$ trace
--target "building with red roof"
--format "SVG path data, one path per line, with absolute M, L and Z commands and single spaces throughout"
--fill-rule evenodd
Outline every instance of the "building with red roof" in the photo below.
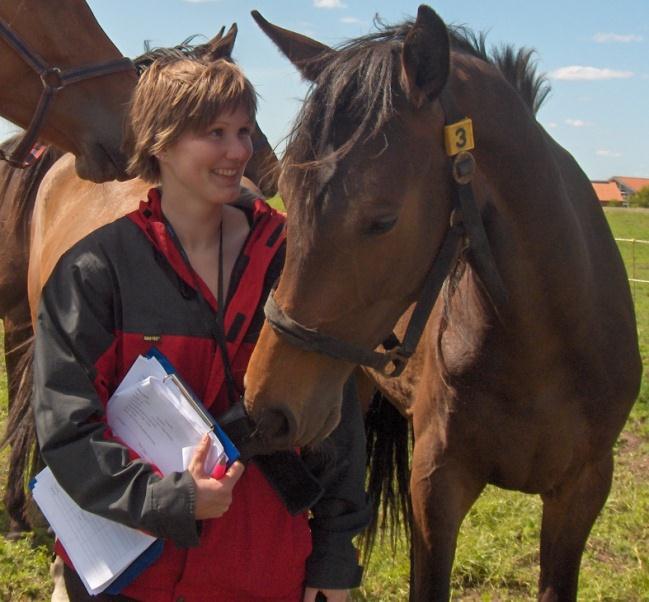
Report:
M 599 201 L 602 206 L 617 206 L 619 207 L 626 206 L 626 199 L 624 199 L 620 189 L 615 181 L 608 180 L 610 181 L 591 181 L 592 184 Z
M 614 181 L 619 188 L 625 201 L 631 196 L 640 190 L 645 187 L 649 187 L 649 178 L 644 178 L 620 176 L 614 176 L 608 181 Z

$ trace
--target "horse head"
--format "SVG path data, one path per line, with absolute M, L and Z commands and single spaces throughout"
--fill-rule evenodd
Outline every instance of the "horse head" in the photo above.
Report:
M 0 78 L 3 82 L 0 108 L 3 116 L 27 129 L 46 98 L 50 97 L 46 111 L 35 134 L 44 140 L 72 153 L 77 157 L 76 168 L 81 177 L 99 182 L 125 176 L 125 158 L 120 150 L 122 126 L 126 106 L 136 80 L 133 69 L 100 27 L 84 0 L 64 0 L 55 3 L 43 2 L 27 3 L 11 0 L 0 7 L 0 17 L 9 33 L 0 37 Z
M 267 22 L 256 12 L 252 17 L 312 85 L 288 143 L 281 170 L 280 191 L 288 210 L 286 263 L 267 314 L 273 326 L 265 323 L 246 376 L 246 407 L 271 447 L 312 444 L 324 438 L 339 422 L 342 386 L 358 361 L 348 348 L 373 352 L 390 334 L 392 327 L 417 297 L 448 230 L 453 205 L 450 190 L 449 163 L 444 144 L 445 113 L 437 101 L 448 79 L 450 67 L 449 33 L 434 10 L 421 5 L 416 20 L 401 27 L 355 40 L 336 50 Z

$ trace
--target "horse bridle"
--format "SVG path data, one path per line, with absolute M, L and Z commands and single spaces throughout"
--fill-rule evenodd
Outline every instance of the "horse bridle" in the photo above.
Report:
M 35 52 L 13 31 L 8 23 L 0 18 L 0 38 L 9 44 L 40 78 L 43 88 L 36 110 L 24 135 L 17 147 L 8 155 L 0 149 L 0 159 L 6 161 L 14 167 L 23 168 L 30 166 L 36 157 L 31 152 L 36 142 L 42 126 L 57 93 L 68 86 L 85 80 L 128 70 L 134 69 L 132 61 L 126 57 L 76 68 L 66 69 L 49 65 Z
M 392 333 L 383 344 L 384 351 L 370 350 L 330 336 L 296 322 L 279 307 L 271 291 L 264 308 L 267 321 L 277 334 L 291 344 L 304 350 L 319 353 L 357 365 L 367 366 L 391 378 L 401 374 L 416 348 L 443 284 L 464 249 L 471 251 L 471 262 L 481 281 L 492 305 L 501 321 L 507 300 L 507 292 L 494 260 L 479 209 L 476 203 L 471 184 L 476 166 L 473 156 L 469 151 L 474 148 L 471 120 L 460 115 L 456 109 L 447 87 L 439 97 L 446 116 L 445 139 L 447 154 L 453 158 L 450 164 L 450 176 L 452 180 L 453 207 L 448 231 L 425 279 L 402 342 Z M 459 142 L 452 139 L 459 135 Z

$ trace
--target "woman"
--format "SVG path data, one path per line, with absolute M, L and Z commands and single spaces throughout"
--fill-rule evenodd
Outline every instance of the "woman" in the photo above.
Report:
M 361 573 L 350 538 L 367 524 L 368 511 L 362 487 L 364 465 L 362 427 L 354 404 L 346 404 L 350 415 L 327 444 L 329 461 L 304 449 L 303 457 L 325 485 L 325 493 L 312 511 L 312 518 L 291 515 L 255 463 L 234 463 L 223 479 L 215 480 L 203 471 L 207 441 L 198 447 L 187 471 L 163 477 L 113 437 L 105 421 L 105 404 L 137 356 L 157 346 L 215 417 L 226 411 L 241 396 L 245 370 L 263 319 L 261 308 L 283 262 L 283 218 L 262 201 L 242 194 L 240 181 L 252 151 L 250 134 L 255 122 L 256 94 L 237 66 L 224 61 L 208 64 L 186 59 L 168 59 L 155 62 L 140 80 L 131 105 L 132 148 L 131 173 L 160 186 L 153 188 L 138 210 L 87 236 L 62 257 L 43 291 L 37 330 L 34 382 L 34 410 L 42 455 L 61 485 L 85 509 L 165 539 L 163 555 L 116 597 L 103 594 L 106 600 L 255 602 L 263 600 L 312 602 L 320 591 L 332 602 L 347 600 L 347 590 L 359 584 Z M 71 601 L 89 599 L 72 567 L 66 565 L 65 578 Z

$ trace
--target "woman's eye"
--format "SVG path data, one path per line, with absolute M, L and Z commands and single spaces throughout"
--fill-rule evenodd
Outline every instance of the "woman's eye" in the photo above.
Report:
M 371 235 L 378 235 L 386 233 L 392 229 L 395 225 L 397 221 L 397 217 L 386 217 L 377 219 L 370 223 L 367 229 L 367 233 Z
M 211 131 L 211 135 L 219 138 L 223 136 L 224 132 L 222 128 L 216 128 L 212 130 Z

